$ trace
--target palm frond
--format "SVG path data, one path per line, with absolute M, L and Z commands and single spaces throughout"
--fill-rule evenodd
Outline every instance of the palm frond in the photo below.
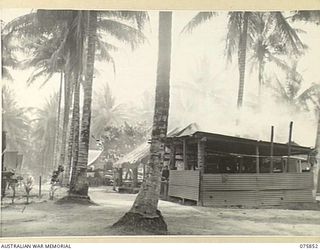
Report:
M 105 17 L 115 17 L 120 19 L 121 20 L 133 21 L 137 26 L 137 27 L 141 31 L 146 22 L 149 22 L 150 20 L 148 13 L 145 11 L 99 11 L 100 16 Z
M 197 27 L 201 24 L 209 20 L 213 17 L 217 15 L 217 13 L 215 12 L 199 12 L 197 15 L 192 18 L 182 30 L 181 33 L 185 33 L 189 32 L 190 33 Z
M 120 41 L 131 45 L 131 48 L 134 49 L 136 48 L 147 40 L 145 36 L 142 31 L 126 24 L 114 20 L 108 19 L 103 19 L 98 21 L 98 29 L 107 33 L 114 37 Z
M 226 38 L 225 54 L 227 59 L 227 62 L 231 62 L 233 54 L 234 54 L 238 47 L 239 39 L 241 31 L 242 16 L 242 12 L 231 12 L 230 14 L 229 12 L 228 27 L 228 32 Z
M 316 25 L 320 25 L 320 10 L 307 10 L 301 11 L 301 10 L 299 11 L 295 11 L 293 16 L 291 18 L 292 21 L 301 21 L 312 22 L 316 24 Z
M 281 12 L 277 11 L 278 12 L 271 12 L 271 16 L 273 17 L 273 21 L 275 22 L 275 31 L 281 36 L 282 40 L 284 46 L 288 46 L 292 49 L 292 53 L 296 54 L 300 54 L 301 52 L 304 48 L 305 47 L 296 32 L 290 25 L 287 21 L 286 19 Z
M 290 66 L 287 65 L 286 61 L 282 60 L 279 58 L 275 56 L 270 53 L 267 55 L 269 56 L 269 60 L 274 63 L 281 69 L 285 72 L 287 72 L 291 70 Z

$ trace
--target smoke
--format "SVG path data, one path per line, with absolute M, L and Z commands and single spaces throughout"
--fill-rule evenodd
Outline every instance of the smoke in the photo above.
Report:
M 186 74 L 175 75 L 171 83 L 171 87 L 169 123 L 169 128 L 179 127 L 183 128 L 191 123 L 196 122 L 202 131 L 221 134 L 268 141 L 270 140 L 271 130 L 271 126 L 274 126 L 275 133 L 274 138 L 275 142 L 287 143 L 289 136 L 289 127 L 290 121 L 293 121 L 293 129 L 292 140 L 300 145 L 307 146 L 314 146 L 316 131 L 316 118 L 312 112 L 302 111 L 298 111 L 287 103 L 281 102 L 275 98 L 275 92 L 264 87 L 260 103 L 258 100 L 257 80 L 252 76 L 248 76 L 245 85 L 244 102 L 242 108 L 238 109 L 236 106 L 238 83 L 237 78 L 238 74 L 235 68 L 227 69 L 223 70 L 218 76 L 214 76 L 213 71 L 205 78 L 193 77 L 189 67 Z M 211 64 L 207 63 L 205 67 L 209 69 L 213 68 Z M 196 79 L 202 79 L 202 82 L 196 82 Z

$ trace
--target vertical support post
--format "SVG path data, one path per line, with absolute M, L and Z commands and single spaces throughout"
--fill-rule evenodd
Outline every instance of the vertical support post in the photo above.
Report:
M 199 172 L 199 197 L 198 204 L 199 206 L 203 206 L 203 176 L 205 168 L 206 162 L 206 138 L 202 138 L 198 140 L 197 147 L 198 150 L 197 161 Z
M 260 173 L 260 169 L 259 162 L 260 161 L 259 156 L 259 146 L 257 143 L 256 148 L 256 173 Z
M 42 182 L 42 178 L 43 177 L 39 176 L 39 199 L 41 199 L 41 194 Z
M 136 165 L 132 170 L 133 176 L 133 181 L 132 179 L 133 183 L 132 181 L 133 185 L 133 188 L 136 188 L 138 185 L 138 165 Z
M 146 165 L 147 164 L 143 163 L 143 181 L 144 181 L 146 177 L 146 172 L 145 174 L 146 170 Z
M 119 186 L 122 186 L 123 180 L 123 168 L 122 167 L 118 169 L 119 179 Z
M 187 151 L 187 140 L 185 139 L 183 139 L 183 156 L 184 170 L 188 170 L 188 166 Z
M 271 137 L 270 152 L 270 173 L 273 173 L 273 166 L 274 168 L 273 161 L 274 145 L 274 126 L 271 126 Z
M 172 145 L 170 147 L 170 160 L 169 169 L 171 170 L 175 169 L 176 157 L 176 149 L 174 144 L 172 141 Z
M 287 163 L 287 167 L 286 172 L 289 172 L 290 164 L 291 148 L 292 132 L 293 123 L 291 120 L 289 128 L 289 133 L 288 148 L 288 152 Z
M 243 158 L 242 156 L 239 160 L 240 164 L 239 165 L 239 173 L 242 173 L 243 163 Z

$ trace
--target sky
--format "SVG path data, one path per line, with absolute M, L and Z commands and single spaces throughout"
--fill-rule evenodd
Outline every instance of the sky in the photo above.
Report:
M 258 89 L 258 78 L 255 71 L 251 72 L 248 65 L 246 77 L 243 109 L 239 112 L 236 108 L 238 85 L 238 77 L 237 58 L 234 58 L 233 63 L 227 66 L 224 54 L 227 25 L 227 12 L 220 12 L 218 16 L 196 28 L 191 34 L 180 33 L 186 23 L 198 12 L 190 11 L 173 11 L 172 41 L 172 54 L 170 102 L 170 116 L 169 123 L 170 127 L 185 126 L 192 122 L 197 122 L 203 131 L 234 135 L 269 141 L 271 124 L 275 126 L 275 140 L 279 142 L 286 142 L 288 138 L 289 121 L 294 121 L 293 140 L 298 143 L 307 146 L 314 146 L 316 127 L 316 119 L 314 113 L 290 113 L 285 105 L 276 104 L 269 90 L 265 90 L 262 99 L 262 110 L 258 113 L 249 108 L 256 101 Z M 98 93 L 107 82 L 118 104 L 125 103 L 131 106 L 142 106 L 142 96 L 147 92 L 150 96 L 154 91 L 156 80 L 158 12 L 149 11 L 150 21 L 145 28 L 145 35 L 149 38 L 147 42 L 134 51 L 125 46 L 118 52 L 114 56 L 116 63 L 116 74 L 113 73 L 112 66 L 104 62 L 97 62 L 96 67 L 99 73 L 95 75 L 93 89 Z M 299 62 L 298 69 L 303 75 L 304 80 L 302 89 L 307 88 L 313 82 L 320 82 L 320 73 L 319 69 L 320 57 L 320 51 L 317 47 L 320 43 L 320 26 L 304 23 L 295 23 L 294 27 L 305 30 L 300 35 L 302 41 L 307 44 L 309 48 Z M 15 91 L 19 105 L 27 107 L 41 107 L 59 86 L 59 75 L 54 76 L 43 88 L 39 88 L 41 81 L 35 82 L 31 87 L 26 87 L 26 82 L 32 70 L 26 71 L 13 71 L 14 82 L 7 82 Z M 32 9 L 3 9 L 1 19 L 7 22 L 23 14 L 29 13 Z M 240 125 L 236 126 L 236 119 L 241 120 Z M 270 65 L 269 71 L 277 71 Z

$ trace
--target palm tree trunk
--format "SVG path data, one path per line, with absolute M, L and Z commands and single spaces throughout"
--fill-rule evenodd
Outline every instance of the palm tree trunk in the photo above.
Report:
M 89 17 L 88 30 L 87 58 L 86 63 L 86 72 L 85 81 L 83 85 L 84 97 L 82 117 L 81 126 L 79 148 L 79 152 L 78 159 L 75 176 L 75 184 L 70 190 L 70 194 L 73 195 L 89 198 L 88 195 L 88 191 L 87 170 L 88 156 L 89 146 L 90 132 L 91 114 L 92 92 L 93 76 L 94 72 L 95 50 L 95 45 L 97 29 L 97 11 L 89 11 L 88 13 Z
M 63 120 L 62 137 L 61 148 L 59 160 L 59 165 L 63 166 L 63 165 L 65 161 L 66 150 L 67 130 L 69 121 L 70 105 L 70 96 L 71 90 L 70 92 L 71 86 L 71 75 L 69 71 L 70 70 L 66 70 L 65 75 L 65 83 L 64 90 L 65 88 L 64 94 L 65 92 L 64 99 L 64 111 Z
M 80 84 L 79 79 L 75 82 L 74 99 L 73 109 L 72 120 L 72 136 L 70 133 L 70 141 L 68 150 L 68 154 L 70 154 L 68 165 L 71 169 L 71 180 L 69 175 L 68 176 L 68 182 L 70 178 L 70 190 L 74 186 L 76 174 L 76 169 L 78 157 L 79 144 L 80 114 Z M 69 168 L 68 175 L 69 173 L 70 175 L 70 170 Z
M 318 108 L 318 115 L 317 130 L 316 139 L 315 148 L 317 152 L 316 157 L 316 162 L 312 168 L 312 170 L 314 178 L 314 182 L 313 195 L 315 199 L 316 197 L 316 193 L 319 192 L 320 192 L 320 178 L 319 173 L 320 159 L 319 161 L 320 153 L 320 108 Z
M 260 60 L 259 64 L 258 81 L 259 81 L 258 92 L 258 100 L 259 108 L 261 108 L 261 97 L 262 93 L 263 79 L 263 64 Z
M 54 168 L 56 165 L 58 160 L 59 144 L 60 125 L 60 121 L 61 105 L 62 90 L 63 78 L 63 73 L 61 70 L 60 81 L 59 94 L 58 103 L 57 120 L 57 128 L 55 141 L 54 156 L 54 164 L 53 162 Z
M 163 163 L 164 148 L 163 141 L 166 137 L 167 131 L 169 110 L 170 84 L 171 52 L 171 39 L 172 17 L 172 12 L 160 12 L 159 19 L 159 39 L 158 62 L 157 70 L 156 91 L 155 103 L 152 134 L 149 160 L 146 171 L 146 179 L 145 179 L 130 211 L 123 216 L 113 227 L 122 227 L 128 230 L 146 230 L 155 233 L 163 233 L 167 231 L 167 226 L 159 210 L 157 210 L 158 203 L 160 192 L 161 170 Z
M 240 35 L 239 44 L 239 56 L 238 60 L 239 72 L 239 87 L 238 92 L 237 107 L 240 108 L 242 107 L 243 101 L 244 89 L 245 77 L 246 57 L 247 38 L 248 28 L 248 24 L 249 12 L 244 12 L 243 17 L 243 23 L 242 30 Z

